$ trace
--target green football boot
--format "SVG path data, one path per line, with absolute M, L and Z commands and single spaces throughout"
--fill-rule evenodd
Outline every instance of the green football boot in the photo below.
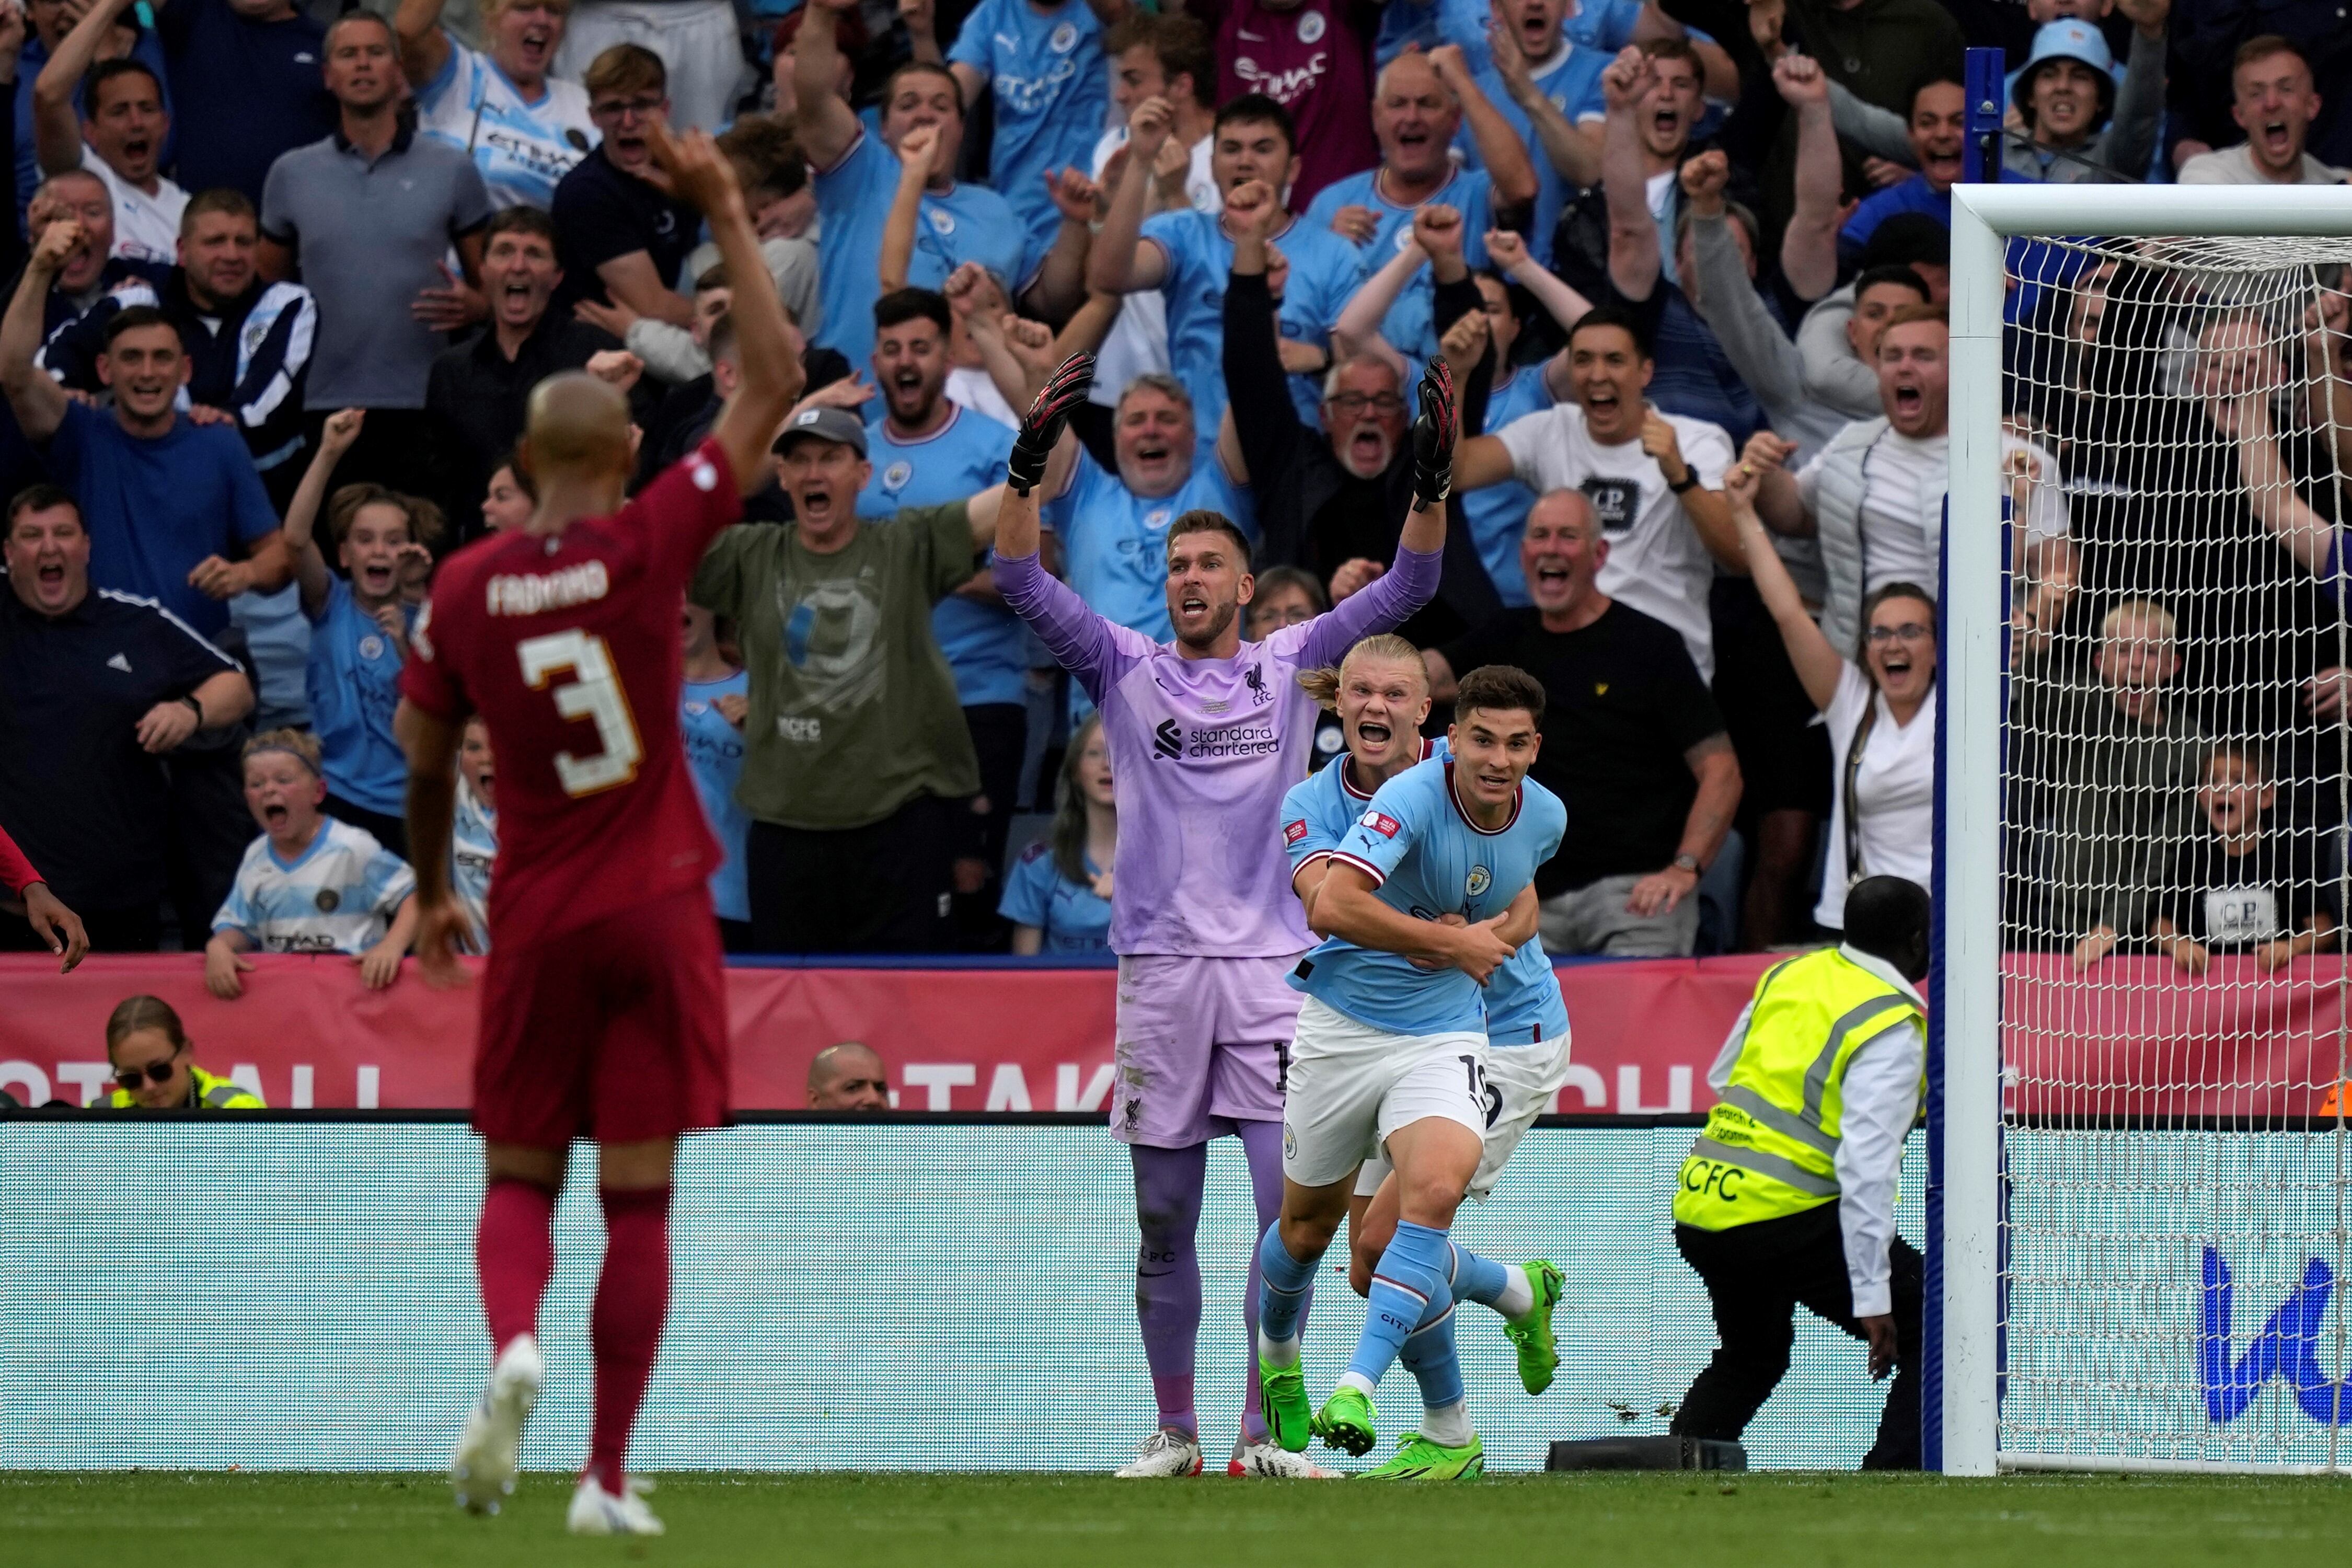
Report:
M 1333 1394 L 1312 1420 L 1312 1431 L 1328 1446 L 1356 1457 L 1369 1453 L 1377 1444 L 1377 1415 L 1370 1400 L 1356 1388 L 1342 1384 Z
M 1475 1479 L 1483 1474 L 1483 1443 L 1475 1434 L 1468 1444 L 1455 1448 L 1439 1445 L 1414 1432 L 1403 1436 L 1397 1452 L 1388 1462 L 1356 1478 L 1364 1480 L 1445 1480 Z
M 1261 1409 L 1272 1441 L 1283 1449 L 1295 1454 L 1307 1450 L 1316 1425 L 1306 1392 L 1300 1365 L 1297 1362 L 1277 1368 L 1261 1357 L 1258 1365 L 1261 1381 Z
M 1532 1306 L 1521 1318 L 1503 1321 L 1504 1331 L 1516 1350 L 1519 1376 L 1528 1394 L 1539 1396 L 1553 1382 L 1559 1361 L 1559 1350 L 1552 1326 L 1552 1316 L 1564 1292 L 1564 1275 L 1549 1260 L 1536 1259 L 1521 1265 L 1535 1300 Z

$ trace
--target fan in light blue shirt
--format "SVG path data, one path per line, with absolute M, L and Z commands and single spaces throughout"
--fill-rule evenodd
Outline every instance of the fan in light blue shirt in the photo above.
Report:
M 703 680 L 689 674 L 682 683 L 680 731 L 688 763 L 703 811 L 722 852 L 722 861 L 709 881 L 715 915 L 720 920 L 741 922 L 750 921 L 745 849 L 751 817 L 735 798 L 745 751 L 743 731 L 720 705 L 720 698 L 749 699 L 749 671 L 737 668 Z M 725 665 L 710 640 L 711 614 L 689 604 L 687 610 L 688 665 Z
M 1235 248 L 1220 216 L 1186 210 L 1156 214 L 1141 226 L 1141 241 L 1158 247 L 1165 260 L 1160 289 L 1166 305 L 1171 367 L 1192 396 L 1198 426 L 1213 431 L 1228 401 L 1223 366 L 1223 298 Z M 1360 279 L 1357 249 L 1327 226 L 1294 216 L 1270 238 L 1288 266 L 1279 312 L 1283 337 L 1328 351 L 1331 329 Z M 1290 376 L 1294 403 L 1310 427 L 1320 427 L 1320 388 L 1313 377 Z
M 1095 613 L 1160 643 L 1174 639 L 1167 605 L 1167 534 L 1173 519 L 1194 509 L 1217 511 L 1233 520 L 1254 540 L 1257 530 L 1247 490 L 1228 476 L 1212 439 L 1196 437 L 1179 386 L 1164 378 L 1146 376 L 1130 384 L 1116 416 L 1118 469 L 1108 472 L 1087 453 L 1080 452 L 1066 489 L 1045 509 L 1045 521 L 1060 537 L 1065 579 Z
M 1412 219 L 1420 205 L 1436 202 L 1457 209 L 1464 224 L 1464 261 L 1474 270 L 1485 268 L 1488 260 L 1483 237 L 1493 226 L 1491 179 L 1485 170 L 1458 169 L 1422 204 L 1397 205 L 1381 194 L 1381 169 L 1375 168 L 1332 184 L 1318 194 L 1305 217 L 1308 225 L 1328 230 L 1340 207 L 1357 205 L 1370 208 L 1379 219 L 1371 236 L 1357 248 L 1360 284 L 1412 242 Z M 1409 282 L 1381 322 L 1381 337 L 1410 360 L 1425 360 L 1440 352 L 1433 326 L 1433 276 L 1425 268 Z
M 859 126 L 845 153 L 814 179 L 820 218 L 820 289 L 824 320 L 816 341 L 857 363 L 867 359 L 873 342 L 873 305 L 880 291 L 877 266 L 885 221 L 898 184 L 900 166 L 895 153 Z M 1014 297 L 1025 286 L 1043 250 L 1029 244 L 1026 229 L 1004 197 L 983 186 L 953 183 L 924 191 L 908 280 L 914 286 L 941 290 L 949 276 L 965 261 L 979 262 Z M 886 129 L 894 119 L 886 110 Z
M 1044 6 L 1028 0 L 982 0 L 966 17 L 947 58 L 968 106 L 992 85 L 994 126 L 990 146 L 991 183 L 1006 198 L 1026 226 L 1033 255 L 1041 255 L 1053 244 L 1061 218 L 1047 191 L 1047 176 L 1066 167 L 1086 173 L 1108 114 L 1108 74 L 1101 44 L 1102 26 L 1086 0 L 1064 0 Z
M 905 507 L 941 504 L 971 496 L 1002 480 L 1015 432 L 979 414 L 945 401 L 946 423 L 927 437 L 908 438 L 893 435 L 886 419 L 866 427 L 873 474 L 857 498 L 860 517 L 883 521 Z M 961 706 L 1025 702 L 1025 672 L 1029 662 L 1025 628 L 1002 603 L 956 593 L 940 600 L 933 610 L 933 633 L 951 668 Z

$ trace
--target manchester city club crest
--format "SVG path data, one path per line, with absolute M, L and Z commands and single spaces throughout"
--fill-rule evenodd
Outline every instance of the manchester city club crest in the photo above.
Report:
M 1067 54 L 1074 48 L 1078 37 L 1078 31 L 1075 24 L 1066 20 L 1056 26 L 1049 37 L 1048 48 L 1055 54 Z
M 362 637 L 357 646 L 360 656 L 365 660 L 373 661 L 382 658 L 385 650 L 385 646 L 381 637 L 370 634 Z
M 1473 867 L 1465 879 L 1465 896 L 1475 899 L 1486 891 L 1491 885 L 1491 874 L 1488 868 L 1480 865 Z
M 912 477 L 911 463 L 902 458 L 888 464 L 884 470 L 882 477 L 883 489 L 894 495 L 903 489 Z
M 930 224 L 936 233 L 943 237 L 952 235 L 956 228 L 956 219 L 952 214 L 941 207 L 934 205 L 927 205 L 925 211 Z
M 1317 10 L 1309 10 L 1300 16 L 1297 28 L 1297 37 L 1301 44 L 1312 45 L 1324 37 L 1327 23 L 1323 14 Z
M 316 893 L 314 901 L 320 913 L 332 913 L 340 904 L 340 894 L 337 889 L 331 888 L 322 888 Z

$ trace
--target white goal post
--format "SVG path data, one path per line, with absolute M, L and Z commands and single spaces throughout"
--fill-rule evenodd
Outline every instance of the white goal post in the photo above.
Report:
M 2237 239 L 2257 238 L 2341 240 L 2343 259 L 2352 260 L 2352 187 L 1962 184 L 1952 190 L 1949 483 L 1943 612 L 1939 994 L 1933 1026 L 1939 1038 L 1941 1107 L 1929 1130 L 1940 1142 L 1940 1219 L 1931 1212 L 1931 1248 L 1941 1281 L 1931 1275 L 1927 1357 L 1928 1461 L 1950 1474 L 1984 1476 L 2007 1468 L 2252 1468 L 2266 1473 L 2352 1468 L 2352 1394 L 2345 1398 L 2346 1450 L 2338 1460 L 2333 1422 L 2319 1437 L 2256 1450 L 2253 1461 L 2166 1456 L 2145 1443 L 2004 1446 L 2001 1400 L 2016 1353 L 2016 1326 L 2004 1321 L 2004 724 L 2011 625 L 2003 457 L 2007 253 L 2011 237 Z M 2110 1373 L 2086 1359 L 2074 1373 L 2088 1384 Z M 2275 1299 L 2241 1303 L 2237 1317 L 2270 1311 Z M 2200 1352 L 2190 1330 L 2189 1365 Z

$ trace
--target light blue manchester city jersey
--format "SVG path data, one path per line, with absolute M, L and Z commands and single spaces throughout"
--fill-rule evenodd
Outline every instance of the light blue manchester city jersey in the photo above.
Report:
M 1383 784 L 1329 855 L 1335 862 L 1357 868 L 1374 880 L 1380 899 L 1402 913 L 1431 921 L 1452 911 L 1475 923 L 1500 914 L 1557 850 L 1565 831 L 1565 808 L 1558 796 L 1530 778 L 1522 783 L 1507 826 L 1490 832 L 1475 825 L 1456 800 L 1453 761 L 1432 759 Z M 1479 985 L 1458 969 L 1423 972 L 1400 954 L 1369 950 L 1334 937 L 1309 952 L 1291 977 L 1291 984 L 1360 1023 L 1402 1035 L 1487 1031 L 1486 997 Z

